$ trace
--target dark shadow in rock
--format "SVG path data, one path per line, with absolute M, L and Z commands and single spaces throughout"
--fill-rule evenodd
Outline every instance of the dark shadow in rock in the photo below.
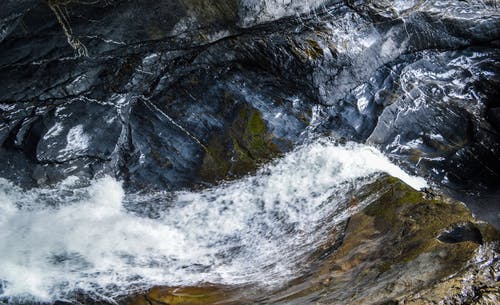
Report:
M 468 223 L 464 223 L 456 225 L 451 228 L 446 230 L 440 234 L 437 238 L 442 242 L 447 243 L 457 243 L 461 242 L 468 241 L 474 242 L 478 244 L 483 244 L 483 238 L 481 233 L 479 229 L 471 223 L 469 221 Z

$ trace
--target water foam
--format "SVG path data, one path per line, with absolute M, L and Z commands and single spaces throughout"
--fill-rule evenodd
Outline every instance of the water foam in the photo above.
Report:
M 145 195 L 125 194 L 120 182 L 108 177 L 96 180 L 90 186 L 77 188 L 78 180 L 69 180 L 54 189 L 38 189 L 25 192 L 5 180 L 0 180 L 0 284 L 0 296 L 7 298 L 27 297 L 45 301 L 68 297 L 68 291 L 80 290 L 115 297 L 134 287 L 148 287 L 152 285 L 186 285 L 204 282 L 227 284 L 255 283 L 272 284 L 295 275 L 303 259 L 323 241 L 333 227 L 348 216 L 342 204 L 348 192 L 359 185 L 359 179 L 380 172 L 386 172 L 403 180 L 415 188 L 425 187 L 425 181 L 405 173 L 374 148 L 356 144 L 338 146 L 326 140 L 301 147 L 251 176 L 198 192 L 157 193 Z M 155 209 L 155 218 L 145 217 Z

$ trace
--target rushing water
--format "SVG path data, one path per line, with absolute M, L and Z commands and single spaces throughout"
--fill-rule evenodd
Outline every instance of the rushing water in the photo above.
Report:
M 125 194 L 120 182 L 110 177 L 103 177 L 84 187 L 77 178 L 68 179 L 53 189 L 38 189 L 23 191 L 5 180 L 0 180 L 0 277 L 2 284 L 1 297 L 15 299 L 27 297 L 45 301 L 67 297 L 67 292 L 76 290 L 113 297 L 133 288 L 155 285 L 187 285 L 202 282 L 229 284 L 254 283 L 261 285 L 273 285 L 300 272 L 300 262 L 322 242 L 333 227 L 349 215 L 343 204 L 350 190 L 370 180 L 374 173 L 385 172 L 402 179 L 417 189 L 425 186 L 425 180 L 407 175 L 379 152 L 370 147 L 351 143 L 339 147 L 326 139 L 299 148 L 251 176 L 202 191 L 146 194 Z

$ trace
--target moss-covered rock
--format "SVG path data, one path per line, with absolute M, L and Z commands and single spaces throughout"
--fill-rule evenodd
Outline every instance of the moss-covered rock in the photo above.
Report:
M 200 171 L 200 175 L 205 181 L 214 182 L 229 178 L 238 177 L 253 171 L 261 164 L 268 161 L 281 152 L 277 145 L 273 141 L 274 135 L 268 131 L 266 124 L 259 111 L 246 104 L 241 104 L 236 110 L 233 119 L 226 130 L 222 133 L 214 134 L 209 141 Z M 225 99 L 232 99 L 229 95 Z
M 465 272 L 473 263 L 479 252 L 499 242 L 498 233 L 491 225 L 476 222 L 464 204 L 442 196 L 427 198 L 426 194 L 413 189 L 396 178 L 386 176 L 379 179 L 358 192 L 351 201 L 351 209 L 361 209 L 350 217 L 344 233 L 343 240 L 337 250 L 326 259 L 312 258 L 311 273 L 292 283 L 279 292 L 274 292 L 270 304 L 298 304 L 302 303 L 331 304 L 404 304 L 420 292 L 434 293 L 434 299 L 438 302 L 447 298 L 444 288 L 451 285 L 466 290 L 464 278 L 468 279 L 468 284 L 481 283 L 489 283 L 484 285 L 478 284 L 484 290 L 497 290 L 499 286 L 492 275 L 488 281 Z M 476 230 L 481 235 L 481 239 L 468 236 L 461 237 L 455 242 L 442 242 L 438 238 L 442 233 L 461 226 Z M 455 276 L 452 284 L 442 284 L 441 288 L 434 286 L 438 282 L 451 277 Z M 484 265 L 482 271 L 493 267 L 490 265 Z M 442 290 L 432 292 L 434 288 Z M 484 241 L 484 247 L 479 244 Z

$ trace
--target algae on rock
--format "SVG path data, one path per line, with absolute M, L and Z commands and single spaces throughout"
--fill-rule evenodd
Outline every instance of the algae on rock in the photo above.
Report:
M 204 157 L 200 172 L 200 176 L 206 181 L 215 182 L 228 178 L 241 176 L 257 169 L 260 164 L 270 160 L 275 156 L 281 152 L 277 145 L 273 141 L 274 135 L 269 132 L 260 112 L 256 109 L 246 104 L 243 104 L 238 107 L 235 115 L 229 127 L 221 133 L 214 134 L 207 145 L 207 152 Z M 227 100 L 232 97 L 226 96 Z

